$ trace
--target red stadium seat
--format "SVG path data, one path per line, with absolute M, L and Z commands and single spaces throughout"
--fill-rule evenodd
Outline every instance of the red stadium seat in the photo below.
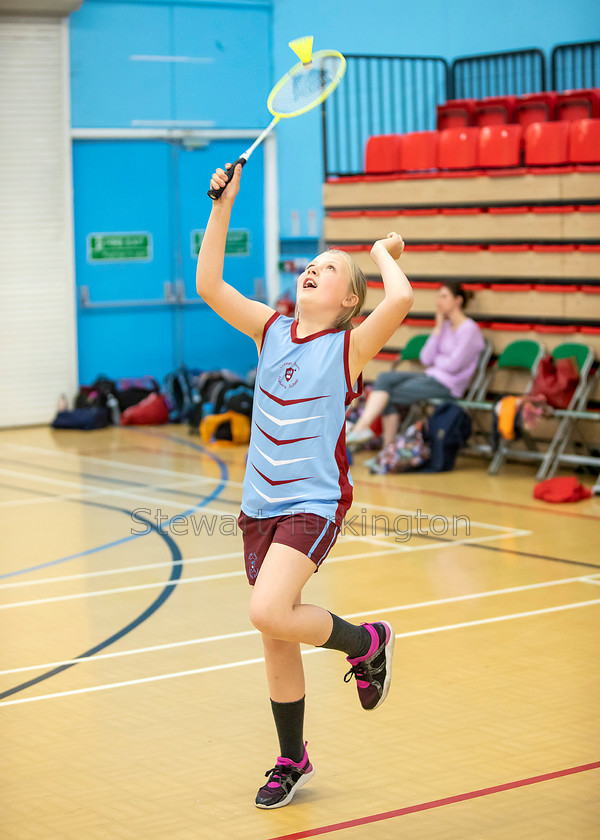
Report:
M 413 132 L 405 135 L 400 154 L 401 167 L 402 171 L 422 171 L 435 169 L 437 165 L 438 131 L 424 131 L 422 132 Z
M 472 124 L 476 99 L 461 99 L 459 100 L 449 100 L 445 103 L 436 106 L 437 124 L 437 129 L 440 130 L 457 127 L 465 127 Z
M 525 129 L 525 165 L 530 166 L 547 166 L 567 163 L 568 157 L 569 124 L 565 122 L 548 122 L 544 123 L 533 123 Z
M 569 121 L 589 118 L 596 118 L 600 117 L 600 89 L 587 89 L 585 90 L 571 90 L 558 94 L 556 109 L 556 119 Z
M 574 163 L 590 163 L 595 164 L 600 163 L 600 119 L 584 119 L 571 122 L 570 127 L 569 160 Z
M 513 120 L 513 115 L 516 98 L 515 96 L 499 96 L 495 97 L 488 97 L 478 101 L 475 106 L 474 111 L 474 124 L 481 127 L 486 126 L 511 123 Z
M 398 172 L 400 169 L 400 154 L 402 145 L 403 135 L 397 134 L 389 134 L 369 137 L 366 144 L 365 161 L 365 172 L 369 174 Z
M 469 127 L 465 128 L 449 128 L 439 132 L 438 157 L 438 168 L 443 169 L 469 169 L 476 168 L 478 164 L 478 145 L 480 129 L 476 127 Z
M 536 93 L 524 94 L 516 100 L 513 113 L 513 120 L 525 128 L 533 122 L 544 122 L 554 120 L 557 96 L 557 92 L 540 92 Z
M 521 162 L 521 147 L 523 131 L 521 125 L 491 125 L 483 126 L 480 131 L 478 155 L 478 165 L 484 168 L 493 167 L 518 167 Z

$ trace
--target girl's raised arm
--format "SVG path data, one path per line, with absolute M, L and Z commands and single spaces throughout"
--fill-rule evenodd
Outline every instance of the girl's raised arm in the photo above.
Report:
M 198 258 L 196 276 L 196 288 L 199 295 L 218 315 L 235 328 L 254 339 L 259 349 L 265 324 L 275 311 L 266 304 L 248 299 L 232 286 L 223 280 L 223 270 L 226 240 L 232 208 L 239 188 L 242 166 L 238 165 L 233 177 L 219 199 L 214 202 L 202 242 Z M 224 170 L 217 170 L 212 176 L 211 187 L 215 188 L 225 186 Z
M 358 327 L 352 330 L 350 337 L 350 350 L 349 355 L 351 381 L 355 382 L 365 365 L 382 349 L 406 316 L 413 304 L 413 291 L 407 278 L 396 261 L 401 255 L 404 249 L 404 242 L 398 233 L 390 233 L 386 238 L 375 242 L 371 250 L 371 256 L 379 269 L 383 280 L 385 296 L 383 300 Z

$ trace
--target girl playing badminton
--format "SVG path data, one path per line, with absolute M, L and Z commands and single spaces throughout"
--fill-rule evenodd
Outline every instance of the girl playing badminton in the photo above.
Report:
M 318 255 L 298 278 L 296 319 L 282 316 L 264 303 L 247 299 L 223 279 L 225 244 L 232 208 L 240 185 L 241 165 L 237 165 L 230 182 L 221 168 L 212 175 L 211 189 L 226 188 L 213 205 L 200 250 L 197 269 L 197 291 L 207 304 L 228 323 L 255 340 L 259 353 L 251 434 L 239 521 L 243 536 L 246 573 L 252 588 L 249 618 L 262 635 L 271 702 L 281 753 L 256 797 L 256 806 L 267 809 L 288 805 L 297 790 L 314 775 L 303 738 L 305 685 L 300 643 L 343 651 L 351 666 L 344 680 L 355 677 L 360 703 L 369 711 L 382 704 L 389 690 L 394 634 L 387 621 L 354 625 L 320 607 L 302 603 L 302 589 L 330 552 L 353 497 L 345 446 L 345 414 L 348 403 L 362 391 L 361 370 L 393 334 L 412 306 L 413 296 L 409 282 L 397 263 L 405 244 L 396 232 L 374 244 L 370 253 L 383 278 L 385 298 L 357 328 L 351 330 L 351 320 L 361 310 L 366 292 L 366 278 L 343 251 L 330 250 Z

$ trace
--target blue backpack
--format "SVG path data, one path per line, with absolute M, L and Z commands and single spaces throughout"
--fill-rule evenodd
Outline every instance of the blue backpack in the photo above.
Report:
M 438 472 L 449 471 L 453 469 L 458 451 L 461 447 L 465 446 L 471 433 L 471 420 L 465 411 L 459 406 L 453 403 L 445 403 L 436 407 L 428 421 L 426 438 L 430 448 L 430 457 L 422 469 L 421 472 Z
M 182 365 L 180 368 L 166 375 L 163 384 L 163 390 L 168 402 L 170 413 L 170 422 L 181 423 L 188 421 L 194 411 L 196 400 L 194 393 L 194 383 L 200 373 L 199 369 L 189 369 Z

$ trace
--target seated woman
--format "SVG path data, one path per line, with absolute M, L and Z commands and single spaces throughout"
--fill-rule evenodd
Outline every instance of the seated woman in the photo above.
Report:
M 399 426 L 398 406 L 409 406 L 413 403 L 433 398 L 450 400 L 462 397 L 475 371 L 484 343 L 479 327 L 464 311 L 468 294 L 459 283 L 450 281 L 441 286 L 436 300 L 436 320 L 434 330 L 421 350 L 420 359 L 425 367 L 424 372 L 407 372 L 391 371 L 379 374 L 366 402 L 362 415 L 346 436 L 346 443 L 351 447 L 365 442 L 373 436 L 371 425 L 382 414 L 383 446 L 394 442 Z

